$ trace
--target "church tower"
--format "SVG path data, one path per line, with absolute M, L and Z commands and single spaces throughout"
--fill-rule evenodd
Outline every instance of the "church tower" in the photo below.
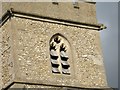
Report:
M 0 85 L 0 89 L 5 89 L 9 90 L 11 88 L 19 88 L 23 89 L 30 88 L 52 88 L 52 90 L 71 90 L 75 89 L 76 90 L 99 89 L 103 90 L 108 87 L 107 84 L 104 67 L 103 60 L 100 43 L 100 37 L 99 35 L 100 31 L 106 27 L 102 24 L 98 24 L 96 17 L 96 11 L 95 2 L 90 1 L 86 0 L 80 0 L 77 2 L 57 2 L 57 0 L 51 0 L 51 2 L 2 2 L 2 17 L 0 29 Z

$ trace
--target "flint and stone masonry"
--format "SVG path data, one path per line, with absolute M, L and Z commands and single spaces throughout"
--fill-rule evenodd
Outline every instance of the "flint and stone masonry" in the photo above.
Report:
M 2 2 L 2 19 L 0 29 L 0 76 L 1 74 L 0 81 L 0 89 L 6 89 L 8 90 L 12 88 L 20 88 L 24 90 L 26 88 L 51 88 L 57 90 L 74 90 L 72 89 L 86 90 L 89 88 L 94 88 L 95 90 L 99 89 L 103 90 L 108 87 L 106 79 L 102 54 L 100 43 L 99 31 L 106 27 L 102 24 L 98 24 L 96 17 L 95 3 L 91 2 L 86 2 L 84 1 L 76 3 L 68 2 L 50 2 Z

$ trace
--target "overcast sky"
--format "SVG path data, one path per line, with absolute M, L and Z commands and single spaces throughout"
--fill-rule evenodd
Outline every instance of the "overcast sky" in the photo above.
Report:
M 101 23 L 105 24 L 107 27 L 107 29 L 100 32 L 101 37 L 101 41 L 103 52 L 105 65 L 107 77 L 109 86 L 112 87 L 117 88 L 118 86 L 118 3 L 116 2 L 98 2 L 96 3 L 96 7 L 98 22 Z M 117 0 L 115 0 L 115 1 L 119 1 Z M 110 0 L 112 1 L 114 1 L 112 0 Z
M 94 0 L 92 1 L 101 2 L 119 2 L 120 0 Z

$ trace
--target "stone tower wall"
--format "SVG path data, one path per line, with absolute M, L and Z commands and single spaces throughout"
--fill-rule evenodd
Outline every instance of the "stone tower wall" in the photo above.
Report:
M 12 33 L 11 25 L 11 21 L 9 20 L 7 23 L 6 22 L 2 28 L 0 28 L 0 81 L 1 79 L 0 86 L 2 87 L 4 86 L 5 87 L 9 85 L 9 83 L 10 85 L 12 81 L 13 83 L 14 73 L 14 68 L 13 53 L 13 48 L 12 37 L 13 37 L 11 33 Z
M 72 2 L 59 2 L 57 5 L 52 3 L 53 2 L 31 2 L 33 3 L 29 2 L 2 2 L 2 12 L 3 14 L 8 10 L 11 8 L 14 8 L 12 9 L 19 12 L 28 13 L 32 15 L 36 15 L 37 17 L 37 15 L 42 17 L 42 16 L 46 17 L 50 17 L 58 19 L 68 20 L 78 22 L 82 22 L 94 24 L 98 24 L 97 23 L 96 15 L 95 4 L 82 2 L 80 2 L 76 5 L 80 8 L 78 9 L 79 8 L 74 8 L 74 6 Z
M 21 87 L 25 88 L 30 87 L 43 87 L 40 85 L 44 85 L 46 87 L 52 87 L 50 86 L 59 87 L 63 87 L 96 88 L 102 88 L 107 87 L 107 84 L 105 74 L 103 61 L 101 49 L 100 45 L 100 41 L 99 32 L 93 28 L 82 27 L 86 26 L 85 25 L 97 26 L 97 22 L 95 12 L 95 5 L 90 3 L 79 3 L 80 8 L 78 9 L 72 7 L 72 3 L 60 3 L 57 5 L 55 5 L 51 3 L 3 3 L 3 12 L 4 12 L 9 9 L 12 8 L 13 15 L 15 13 L 1 28 L 1 35 L 3 39 L 2 38 L 1 49 L 2 49 L 4 53 L 4 47 L 8 49 L 6 56 L 6 58 L 3 58 L 4 55 L 2 53 L 2 64 L 1 62 L 2 72 L 2 83 L 1 83 L 3 88 L 6 87 L 12 83 L 11 86 L 12 88 L 21 86 Z M 52 70 L 50 58 L 50 45 L 49 43 L 52 36 L 58 33 L 66 38 L 70 45 L 71 54 L 70 54 L 68 62 L 70 65 L 70 75 L 62 74 L 58 74 L 52 73 Z M 83 23 L 83 26 L 79 26 L 77 23 L 71 24 L 71 22 Z M 4 44 L 4 42 L 8 43 L 6 47 Z M 68 21 L 66 25 L 65 20 Z M 21 14 L 16 14 L 19 12 Z M 62 21 L 62 23 L 58 22 Z M 56 21 L 59 20 L 61 21 Z
M 15 41 L 17 42 L 15 46 L 20 47 L 15 49 L 16 60 L 16 72 L 17 70 L 16 76 L 16 80 L 19 81 L 35 83 L 41 83 L 57 85 L 74 86 L 82 86 L 89 87 L 106 86 L 106 81 L 104 73 L 104 68 L 102 60 L 103 60 L 100 47 L 99 36 L 99 32 L 93 30 L 80 28 L 67 26 L 57 24 L 53 24 L 48 22 L 41 22 L 29 20 L 28 19 L 14 18 L 13 21 L 15 27 L 14 31 L 16 32 L 15 34 L 16 36 Z M 69 62 L 71 66 L 71 75 L 65 75 L 53 74 L 51 71 L 50 59 L 49 50 L 49 42 L 51 37 L 57 33 L 59 33 L 66 37 L 70 43 L 72 52 L 72 58 Z

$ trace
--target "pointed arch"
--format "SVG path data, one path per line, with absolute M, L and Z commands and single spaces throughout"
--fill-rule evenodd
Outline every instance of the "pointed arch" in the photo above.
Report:
M 58 33 L 54 35 L 53 35 L 50 40 L 49 44 L 50 48 L 49 47 L 50 53 L 50 59 L 52 68 L 52 72 L 54 73 L 69 74 L 70 74 L 70 66 L 69 62 L 68 62 L 70 58 L 69 59 L 70 51 L 71 51 L 70 48 L 70 44 L 68 40 L 66 39 L 68 38 L 66 38 L 62 35 Z

